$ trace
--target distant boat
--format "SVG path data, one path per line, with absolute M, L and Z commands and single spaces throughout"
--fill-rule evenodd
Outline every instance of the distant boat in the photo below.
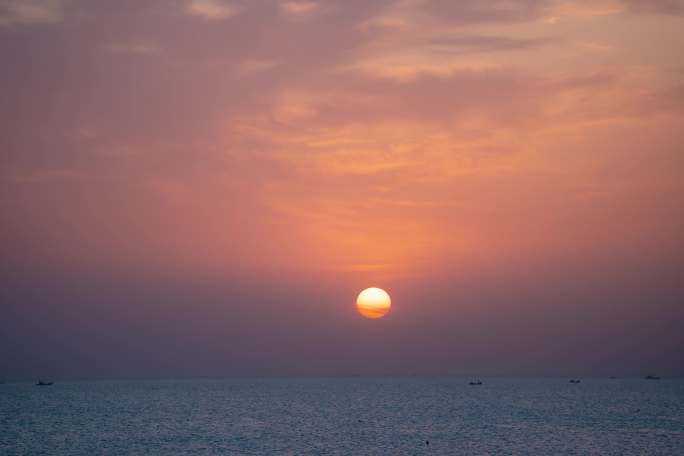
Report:
M 577 384 L 581 383 L 581 380 L 579 379 L 571 379 L 570 378 L 569 383 Z
M 660 380 L 660 378 L 661 377 L 652 375 L 648 375 L 644 378 L 647 380 Z
M 53 385 L 54 382 L 50 381 L 51 382 L 45 382 L 41 380 L 38 380 L 37 384 L 36 382 L 36 386 L 49 386 Z
M 471 381 L 470 380 L 469 385 L 482 385 L 483 383 L 483 382 L 479 380 L 477 381 Z

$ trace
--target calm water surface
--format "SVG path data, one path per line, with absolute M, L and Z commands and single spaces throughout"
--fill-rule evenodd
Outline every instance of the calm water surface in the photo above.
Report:
M 584 380 L 578 385 L 570 384 L 564 379 L 484 379 L 483 386 L 469 386 L 464 378 L 423 379 L 276 379 L 61 382 L 47 388 L 25 383 L 0 384 L 0 455 L 127 455 L 312 454 L 347 455 L 370 454 L 394 455 L 411 454 L 613 454 L 684 455 L 684 380 Z

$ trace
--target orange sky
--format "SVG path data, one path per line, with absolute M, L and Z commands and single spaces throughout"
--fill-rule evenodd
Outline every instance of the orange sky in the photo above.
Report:
M 671 277 L 682 263 L 684 171 L 684 2 L 677 0 L 527 0 L 235 1 L 228 0 L 126 1 L 8 0 L 0 8 L 0 118 L 2 241 L 3 268 L 27 280 L 53 272 L 113 274 L 117 271 L 144 277 L 171 275 L 189 280 L 248 281 L 277 295 L 282 287 L 296 287 L 305 295 L 309 283 L 353 299 L 360 289 L 376 285 L 405 291 L 404 310 L 427 305 L 416 297 L 447 282 L 469 286 L 489 279 L 509 287 L 523 276 L 552 287 L 557 273 L 569 288 L 574 282 L 560 271 L 581 271 L 589 277 L 624 267 L 641 277 Z M 667 308 L 662 320 L 682 318 L 681 305 Z M 634 318 L 648 314 L 649 302 L 634 303 Z M 668 333 L 670 350 L 682 349 L 682 339 Z M 635 284 L 615 271 L 624 291 Z M 402 299 L 393 296 L 393 314 L 401 314 Z M 442 309 L 468 305 L 445 298 Z M 344 301 L 323 301 L 319 306 L 329 310 Z M 678 302 L 681 292 L 667 289 L 668 298 Z

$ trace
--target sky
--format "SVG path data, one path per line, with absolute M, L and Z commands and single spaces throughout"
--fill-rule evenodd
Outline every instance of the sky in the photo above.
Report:
M 684 376 L 684 134 L 684 0 L 250 0 L 0 0 L 0 378 L 89 378 L 196 376 L 344 375 Z M 354 309 L 357 293 L 374 285 L 392 295 L 392 312 L 380 320 L 365 320 Z

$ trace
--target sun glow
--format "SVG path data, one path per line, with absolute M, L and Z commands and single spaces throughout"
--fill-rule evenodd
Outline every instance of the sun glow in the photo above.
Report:
M 391 306 L 391 299 L 387 292 L 379 288 L 372 287 L 364 290 L 357 296 L 356 304 L 358 312 L 363 316 L 370 319 L 377 319 L 383 317 L 389 313 Z

